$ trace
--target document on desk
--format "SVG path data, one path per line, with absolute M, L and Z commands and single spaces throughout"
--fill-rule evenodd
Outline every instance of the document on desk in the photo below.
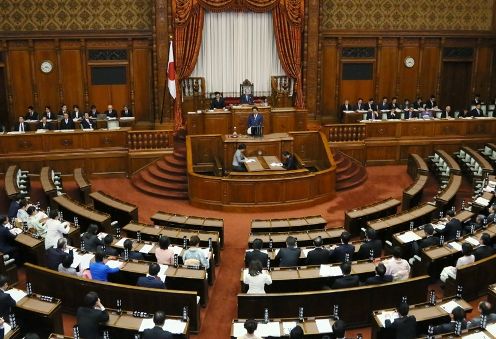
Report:
M 155 325 L 153 321 L 153 318 L 147 318 L 143 319 L 140 325 L 139 332 L 143 332 L 144 330 L 153 328 Z
M 21 290 L 14 288 L 7 290 L 5 293 L 9 294 L 16 302 L 17 303 L 23 298 L 28 295 L 27 294 L 27 293 Z
M 309 252 L 314 249 L 312 248 L 303 248 L 302 251 L 304 253 L 304 257 L 307 257 Z
M 97 237 L 101 240 L 103 240 L 108 234 L 104 232 L 99 232 L 101 233 L 98 233 Z
M 246 332 L 245 328 L 244 327 L 244 323 L 236 322 L 234 323 L 233 324 L 233 330 L 232 334 L 235 338 L 242 337 Z
M 187 323 L 177 319 L 166 319 L 164 323 L 163 329 L 168 331 L 174 334 L 183 334 L 185 329 L 186 324 Z
M 121 268 L 122 264 L 123 263 L 117 260 L 108 260 L 106 264 L 108 266 L 111 268 Z
M 246 158 L 245 161 L 245 163 L 252 163 L 256 162 L 256 160 L 252 158 Z
M 169 246 L 170 247 L 168 248 L 172 250 L 174 254 L 179 256 L 182 253 L 183 249 L 182 247 L 176 246 Z
M 4 336 L 6 336 L 12 329 L 10 325 L 6 322 L 5 321 L 3 326 L 4 328 Z
M 486 331 L 490 333 L 491 335 L 496 336 L 496 323 L 492 323 L 494 324 L 488 324 L 486 327 Z
M 79 271 L 81 272 L 88 268 L 89 268 L 91 260 L 94 258 L 94 254 L 92 253 L 86 253 L 88 254 L 81 255 L 79 254 L 77 255 L 79 259 L 80 264 L 79 265 Z M 74 259 L 75 261 L 77 260 L 75 259 Z M 71 266 L 72 268 L 72 265 Z
M 124 237 L 120 239 L 120 240 L 114 245 L 118 247 L 122 247 L 124 246 L 124 242 L 128 239 L 126 238 L 124 238 Z
M 166 276 L 166 272 L 168 268 L 168 265 L 166 265 L 160 264 L 160 270 L 158 274 L 158 277 L 165 283 Z
M 141 253 L 143 253 L 148 254 L 152 249 L 154 245 L 152 244 L 146 244 L 138 251 Z
M 398 313 L 395 311 L 384 311 L 380 313 L 377 313 L 376 315 L 377 319 L 381 327 L 385 327 L 385 321 L 388 319 L 392 322 L 399 317 Z
M 281 335 L 280 330 L 280 326 L 279 322 L 270 322 L 266 323 L 259 323 L 256 332 L 255 330 L 255 335 L 261 337 L 267 337 L 271 336 L 276 337 L 280 337 Z
M 452 300 L 448 302 L 439 306 L 445 311 L 450 314 L 455 307 L 461 306 L 454 300 Z
M 320 268 L 319 275 L 323 277 L 329 277 L 338 276 L 342 276 L 342 272 L 340 267 L 338 266 L 325 265 L 321 265 Z
M 479 246 L 480 242 L 475 238 L 473 237 L 469 237 L 465 239 L 467 242 L 474 246 Z
M 489 339 L 493 338 L 489 336 L 482 332 L 476 332 L 478 333 L 473 333 L 468 335 L 464 335 L 463 338 L 466 339 Z
M 445 227 L 445 223 L 442 223 L 440 222 L 436 224 L 433 224 L 434 229 L 442 231 L 442 229 L 443 231 Z
M 462 247 L 461 244 L 460 244 L 456 242 L 451 242 L 449 243 L 448 244 L 448 245 L 457 251 L 462 251 Z
M 319 333 L 332 333 L 332 327 L 330 322 L 329 319 L 315 319 L 316 325 Z
M 422 239 L 422 238 L 412 231 L 408 231 L 403 234 L 399 235 L 398 238 L 401 242 L 406 243 L 412 242 L 415 241 Z
M 296 328 L 297 322 L 295 321 L 289 321 L 285 322 L 282 322 L 283 328 L 283 335 L 289 335 L 291 331 L 295 326 Z
M 476 204 L 483 206 L 488 206 L 490 201 L 489 200 L 482 197 L 477 198 L 474 202 Z

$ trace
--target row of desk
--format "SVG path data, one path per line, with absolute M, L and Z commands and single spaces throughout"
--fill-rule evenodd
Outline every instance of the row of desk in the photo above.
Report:
M 385 200 L 351 210 L 345 211 L 345 228 L 353 235 L 358 235 L 362 229 L 366 227 L 366 223 L 371 220 L 385 217 L 396 213 L 398 207 L 401 203 L 398 199 L 388 198 Z

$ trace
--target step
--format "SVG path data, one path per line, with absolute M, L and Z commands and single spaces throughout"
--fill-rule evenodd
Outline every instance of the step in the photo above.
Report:
M 174 182 L 186 184 L 187 182 L 187 176 L 185 175 L 181 175 L 174 173 L 165 172 L 163 171 L 155 165 L 152 165 L 147 168 L 150 174 L 156 178 L 160 180 Z
M 356 187 L 360 185 L 366 181 L 368 177 L 365 168 L 361 167 L 363 168 L 359 168 L 359 170 L 355 175 L 354 177 L 347 179 L 349 180 L 338 182 L 336 184 L 336 191 L 340 191 L 353 188 L 354 187 Z
M 173 166 L 169 163 L 163 160 L 158 160 L 155 164 L 160 170 L 165 172 L 182 175 L 186 175 L 186 166 L 182 167 L 182 168 L 174 166 Z
M 176 152 L 176 151 L 175 149 L 172 155 L 175 159 L 179 160 L 183 160 L 185 163 L 186 159 L 186 153 L 184 152 Z
M 132 180 L 134 187 L 135 187 L 142 192 L 148 194 L 158 197 L 171 199 L 175 199 L 188 200 L 188 192 L 170 191 L 165 191 L 158 188 L 153 187 L 149 186 L 144 182 L 137 176 Z
M 344 172 L 339 175 L 336 175 L 336 182 L 338 182 L 348 180 L 351 178 L 352 178 L 360 172 L 361 168 L 361 167 L 354 165 L 356 166 L 350 166 L 350 167 L 347 172 Z
M 160 188 L 166 190 L 178 191 L 182 191 L 187 192 L 188 190 L 188 185 L 183 183 L 179 183 L 167 181 L 163 181 L 155 178 L 150 173 L 146 171 L 141 171 L 140 174 L 142 180 L 147 183 L 151 186 Z
M 162 160 L 166 162 L 168 164 L 172 166 L 177 168 L 186 169 L 186 160 L 184 159 L 180 159 L 176 158 L 173 156 L 165 156 Z
M 345 160 L 339 164 L 336 169 L 336 176 L 338 176 L 346 173 L 349 169 L 353 167 L 357 167 L 357 164 L 352 161 L 352 160 L 348 158 L 344 158 Z

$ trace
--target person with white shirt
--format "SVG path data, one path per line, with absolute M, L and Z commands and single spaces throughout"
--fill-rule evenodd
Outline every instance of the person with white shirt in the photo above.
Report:
M 35 206 L 32 205 L 27 208 L 27 212 L 29 216 L 27 223 L 29 229 L 34 229 L 36 235 L 44 238 L 46 234 L 46 229 L 45 220 L 39 218 L 41 217 L 37 215 L 38 213 Z
M 52 247 L 56 247 L 57 242 L 59 239 L 64 237 L 64 235 L 68 233 L 70 229 L 69 222 L 66 221 L 61 223 L 58 211 L 55 209 L 50 210 L 49 218 L 45 224 L 46 228 L 45 245 L 45 249 L 48 249 Z
M 386 275 L 392 275 L 394 281 L 401 280 L 405 280 L 409 278 L 410 272 L 410 267 L 409 262 L 402 258 L 402 249 L 398 246 L 393 247 L 393 257 L 389 259 L 383 261 L 383 263 L 386 267 Z
M 17 219 L 21 221 L 22 222 L 27 222 L 29 217 L 29 215 L 27 212 L 28 204 L 26 200 L 21 200 L 19 203 L 19 208 L 17 212 Z
M 243 277 L 243 282 L 249 286 L 247 294 L 265 294 L 265 285 L 269 285 L 273 283 L 270 275 L 266 271 L 262 270 L 262 264 L 257 260 L 252 260 L 249 265 L 248 271 Z
M 246 145 L 242 143 L 240 144 L 239 144 L 235 153 L 233 157 L 232 166 L 232 170 L 234 171 L 241 172 L 246 171 L 244 164 L 246 161 L 246 157 L 245 159 L 244 153 L 246 149 Z
M 448 277 L 456 278 L 456 273 L 459 268 L 463 266 L 471 264 L 475 262 L 475 257 L 473 254 L 473 248 L 471 244 L 465 241 L 462 245 L 462 252 L 463 256 L 457 259 L 455 267 L 451 266 L 444 267 L 440 275 L 440 280 L 445 283 Z

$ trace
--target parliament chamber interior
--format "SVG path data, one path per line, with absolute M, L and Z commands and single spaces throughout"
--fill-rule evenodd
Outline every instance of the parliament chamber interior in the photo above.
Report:
M 376 338 L 496 338 L 496 2 L 487 0 L 364 0 L 124 0 L 90 1 L 1 0 L 0 11 L 0 338 L 241 338 Z

